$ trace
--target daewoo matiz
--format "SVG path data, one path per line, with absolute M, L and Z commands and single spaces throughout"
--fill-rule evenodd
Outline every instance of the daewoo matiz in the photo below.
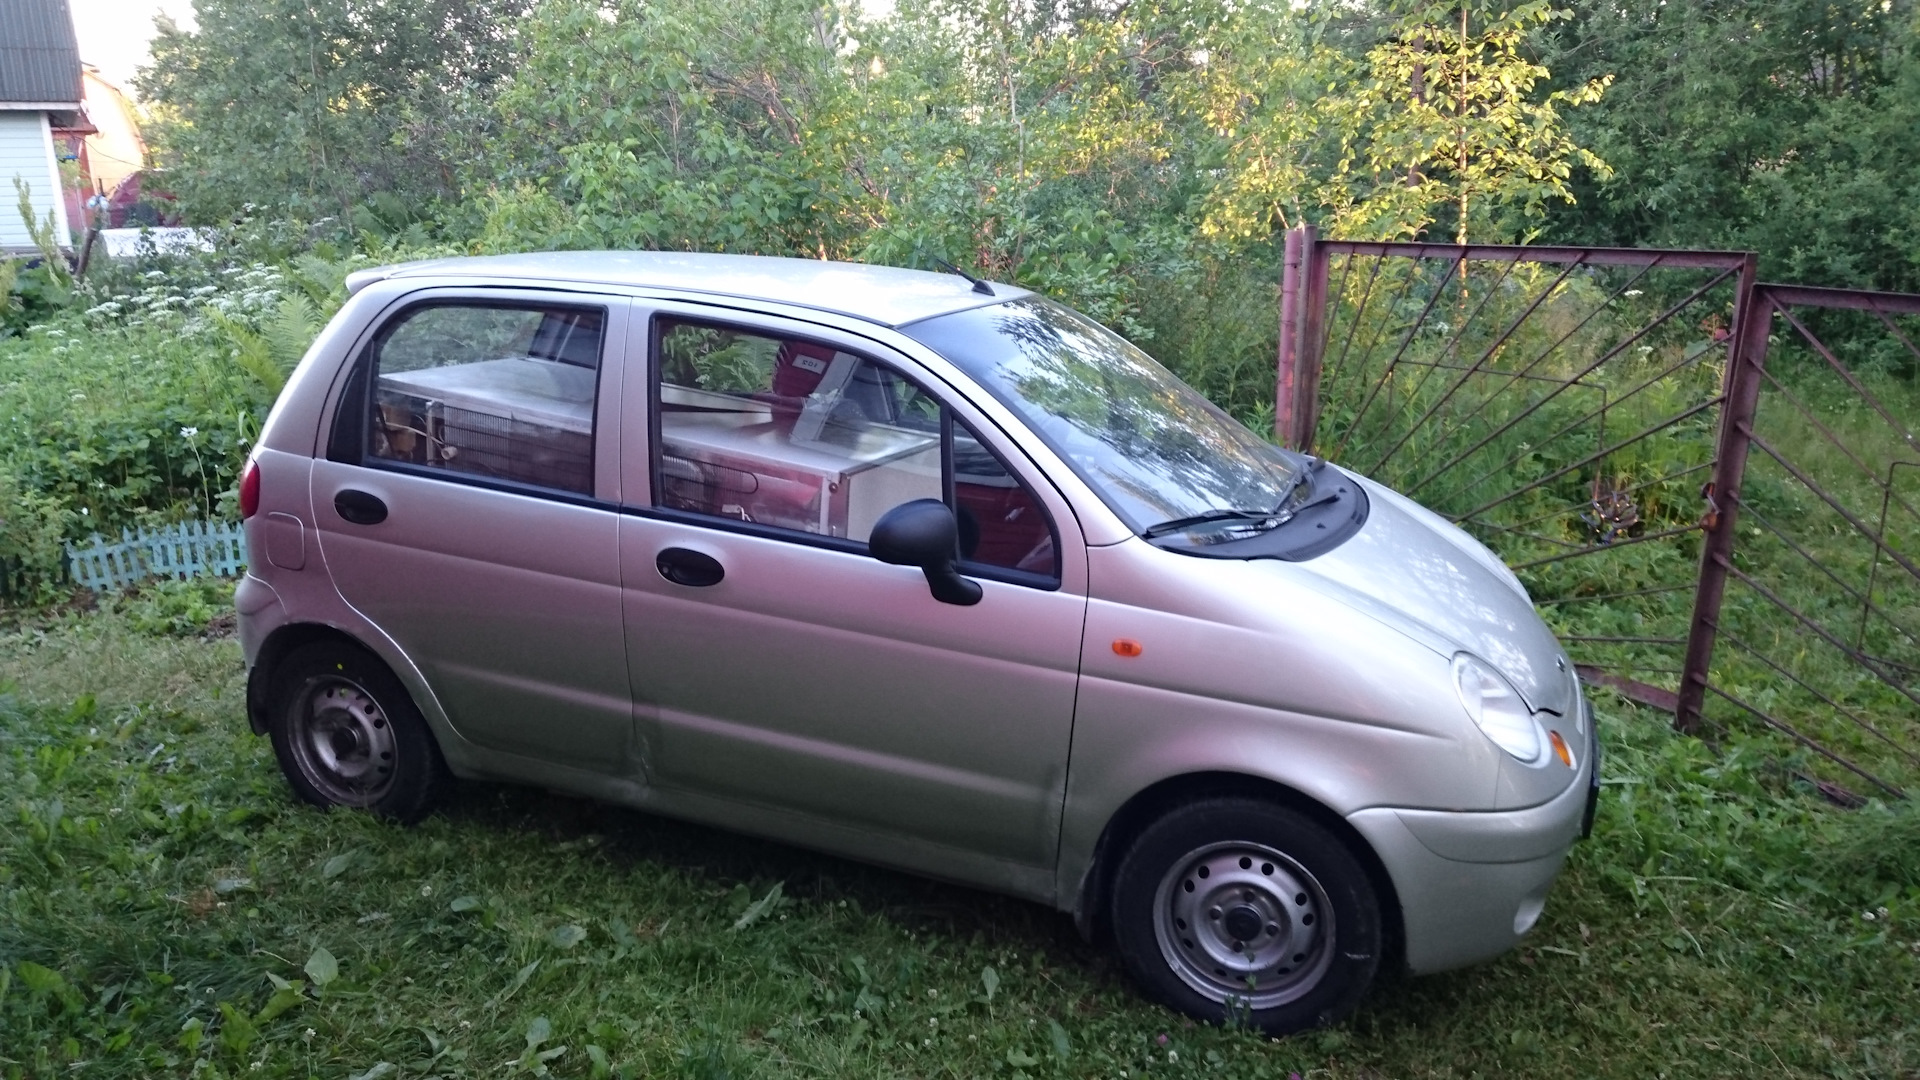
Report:
M 1146 994 L 1195 1018 L 1239 1018 L 1276 1034 L 1335 1020 L 1353 1008 L 1384 962 L 1427 973 L 1494 957 L 1533 927 L 1564 857 L 1591 817 L 1598 743 L 1575 673 L 1515 577 L 1486 549 L 1432 513 L 1358 475 L 1258 439 L 1116 334 L 1037 294 L 959 276 L 827 262 L 659 253 L 568 253 L 431 261 L 354 274 L 349 299 L 290 378 L 244 474 L 241 496 L 252 568 L 237 590 L 253 729 L 269 736 L 294 791 L 308 801 L 418 818 L 455 775 L 541 785 L 1017 895 L 1070 912 L 1085 934 L 1110 937 Z

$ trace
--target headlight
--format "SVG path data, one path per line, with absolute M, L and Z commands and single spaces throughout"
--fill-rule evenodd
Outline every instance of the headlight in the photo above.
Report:
M 1543 741 L 1539 727 L 1531 712 L 1514 689 L 1491 665 L 1468 653 L 1455 656 L 1453 667 L 1455 686 L 1461 703 L 1470 717 L 1488 738 L 1505 751 L 1522 762 L 1533 763 L 1541 759 Z

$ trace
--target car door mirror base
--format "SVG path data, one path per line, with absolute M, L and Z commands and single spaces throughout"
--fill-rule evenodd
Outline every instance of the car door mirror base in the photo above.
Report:
M 965 606 L 977 605 L 984 592 L 979 583 L 960 574 L 955 563 L 958 546 L 958 524 L 952 511 L 942 500 L 920 499 L 904 503 L 888 511 L 875 523 L 869 537 L 869 550 L 876 559 L 889 564 L 916 566 L 922 570 L 932 596 L 943 603 Z

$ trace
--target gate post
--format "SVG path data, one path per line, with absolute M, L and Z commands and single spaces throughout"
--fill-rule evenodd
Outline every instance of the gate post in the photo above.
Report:
M 1674 718 L 1677 731 L 1696 735 L 1702 723 L 1711 663 L 1735 536 L 1737 505 L 1751 442 L 1751 425 L 1756 415 L 1774 303 L 1756 285 L 1756 255 L 1748 252 L 1740 275 L 1721 404 L 1715 463 L 1708 493 L 1710 504 L 1703 522 L 1705 533 L 1695 598 Z
M 1316 251 L 1316 227 L 1305 223 L 1285 234 L 1275 408 L 1275 439 L 1284 446 L 1303 451 L 1311 450 L 1319 409 L 1318 390 L 1322 360 L 1320 341 L 1326 301 L 1326 264 Z
M 1274 431 L 1274 439 L 1283 446 L 1298 448 L 1294 440 L 1294 394 L 1297 377 L 1298 355 L 1298 326 L 1303 284 L 1300 261 L 1304 238 L 1298 228 L 1285 232 L 1283 272 L 1280 294 L 1280 325 L 1278 339 Z

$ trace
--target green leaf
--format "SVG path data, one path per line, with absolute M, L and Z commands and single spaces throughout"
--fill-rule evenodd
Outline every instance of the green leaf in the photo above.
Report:
M 522 988 L 540 966 L 541 960 L 535 960 L 519 969 L 509 986 L 489 1003 L 489 1007 L 496 1006 L 505 1001 Z
M 21 961 L 16 969 L 23 985 L 36 994 L 59 995 L 67 991 L 67 985 L 64 979 L 58 972 L 32 961 Z
M 337 960 L 325 946 L 317 947 L 306 962 L 303 969 L 317 988 L 323 989 L 338 978 L 339 968 Z
M 591 1080 L 605 1080 L 612 1075 L 609 1057 L 604 1049 L 594 1044 L 586 1044 L 583 1048 L 591 1063 L 589 1075 Z
M 735 931 L 744 930 L 762 919 L 779 904 L 783 890 L 783 882 L 776 882 L 765 896 L 751 904 L 735 922 L 731 928 Z
M 552 1030 L 550 1021 L 545 1016 L 537 1016 L 529 1024 L 525 1034 L 526 1047 L 528 1051 L 536 1050 L 539 1046 L 551 1038 Z
M 548 937 L 549 942 L 556 947 L 565 950 L 571 949 L 586 938 L 587 934 L 586 929 L 574 924 L 563 924 L 552 931 Z
M 278 988 L 254 1017 L 255 1024 L 264 1024 L 291 1010 L 304 1002 L 305 998 L 302 992 L 304 984 L 297 980 Z
M 463 895 L 452 900 L 449 905 L 450 910 L 457 913 L 471 911 L 482 907 L 482 902 L 478 897 L 471 895 Z
M 246 1055 L 257 1034 L 257 1029 L 247 1016 L 226 1001 L 220 1001 L 218 1006 L 222 1019 L 219 1035 L 220 1047 L 237 1059 Z
M 1057 1059 L 1065 1061 L 1071 1058 L 1071 1041 L 1068 1033 L 1058 1021 L 1050 1019 L 1048 1023 L 1054 1053 Z
M 351 867 L 357 855 L 357 851 L 348 851 L 329 858 L 322 866 L 321 875 L 322 880 L 330 880 L 339 876 Z
M 1008 1064 L 1016 1068 L 1028 1068 L 1039 1064 L 1041 1060 L 1038 1056 L 1029 1055 L 1018 1049 L 1010 1049 L 1005 1057 Z
M 396 1066 L 390 1062 L 382 1061 L 372 1066 L 364 1072 L 350 1077 L 349 1080 L 382 1080 L 396 1072 Z
M 993 1001 L 1000 983 L 1000 976 L 992 965 L 983 967 L 981 978 L 986 1000 L 989 1003 Z

